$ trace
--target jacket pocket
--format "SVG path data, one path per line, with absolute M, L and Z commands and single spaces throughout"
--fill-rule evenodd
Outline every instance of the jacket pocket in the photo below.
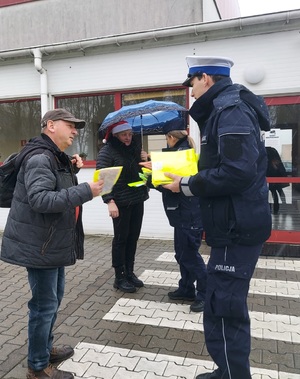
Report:
M 205 204 L 201 204 L 202 216 L 204 228 L 206 232 L 208 239 L 215 241 L 219 241 L 221 246 L 224 246 L 228 244 L 235 238 L 236 234 L 236 218 L 232 202 L 230 197 L 222 197 L 211 200 L 205 201 Z
M 212 294 L 209 303 L 211 310 L 212 315 L 217 317 L 232 318 L 240 318 L 245 319 L 248 314 L 246 305 L 247 296 L 241 293 L 227 292 L 220 290 L 215 290 Z

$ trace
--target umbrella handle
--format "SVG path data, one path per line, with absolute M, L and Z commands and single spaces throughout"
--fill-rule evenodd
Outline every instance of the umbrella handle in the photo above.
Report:
M 143 149 L 143 126 L 142 119 L 143 115 L 140 115 L 141 121 L 141 141 L 142 151 Z
M 141 151 L 144 151 L 143 140 L 143 126 L 142 119 L 142 115 L 140 115 L 141 119 Z M 147 157 L 142 160 L 147 161 L 148 161 L 148 157 Z

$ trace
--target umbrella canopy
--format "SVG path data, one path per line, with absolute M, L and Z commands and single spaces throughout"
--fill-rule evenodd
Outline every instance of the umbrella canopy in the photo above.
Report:
M 164 124 L 170 121 L 179 119 L 184 117 L 180 111 L 159 111 L 142 115 L 126 119 L 126 120 L 132 127 L 134 133 L 142 133 L 146 135 L 155 134 L 161 134 Z
M 128 122 L 132 127 L 135 133 L 148 134 L 154 134 L 161 133 L 163 125 L 167 122 L 174 119 L 183 118 L 182 112 L 186 112 L 188 110 L 175 102 L 165 101 L 161 101 L 149 100 L 144 102 L 132 105 L 125 106 L 114 112 L 109 113 L 99 127 L 99 132 L 104 132 L 109 126 L 124 120 Z

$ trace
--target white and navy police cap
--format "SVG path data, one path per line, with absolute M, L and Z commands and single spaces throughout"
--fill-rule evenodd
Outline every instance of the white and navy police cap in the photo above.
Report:
M 217 56 L 187 56 L 186 59 L 189 70 L 187 79 L 182 83 L 184 86 L 191 87 L 191 80 L 196 76 L 200 76 L 204 73 L 211 75 L 220 75 L 230 77 L 230 69 L 234 63 L 230 58 Z

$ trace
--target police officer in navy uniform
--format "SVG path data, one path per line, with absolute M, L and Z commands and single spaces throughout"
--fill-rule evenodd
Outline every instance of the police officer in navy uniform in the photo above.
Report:
M 199 173 L 190 177 L 181 177 L 171 174 L 165 174 L 173 179 L 172 183 L 164 186 L 174 192 L 181 192 L 188 196 L 198 196 L 200 200 L 202 217 L 207 243 L 211 248 L 208 270 L 207 287 L 204 312 L 204 332 L 207 349 L 217 367 L 213 372 L 198 374 L 197 379 L 251 379 L 249 359 L 251 338 L 247 298 L 250 281 L 263 245 L 270 235 L 271 229 L 271 217 L 268 201 L 268 189 L 266 181 L 267 157 L 261 130 L 266 131 L 270 129 L 268 111 L 263 99 L 255 95 L 242 85 L 234 84 L 230 78 L 230 69 L 233 65 L 232 59 L 221 57 L 189 56 L 187 60 L 189 71 L 188 77 L 183 84 L 192 88 L 191 96 L 196 99 L 188 113 L 199 125 L 201 137 L 201 147 L 199 163 Z

